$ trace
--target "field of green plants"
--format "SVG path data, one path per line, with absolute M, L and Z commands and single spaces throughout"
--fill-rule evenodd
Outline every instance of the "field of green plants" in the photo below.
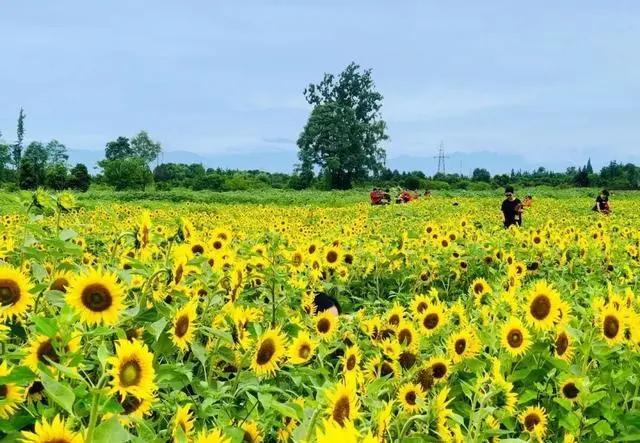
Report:
M 0 193 L 0 437 L 2 441 L 53 442 L 397 442 L 640 441 L 640 192 L 613 193 L 611 216 L 591 212 L 595 191 L 539 189 L 519 191 L 533 194 L 533 206 L 525 210 L 523 228 L 502 229 L 499 192 L 442 192 L 404 205 L 370 206 L 366 190 L 339 192 L 298 191 L 117 193 L 90 190 L 87 194 Z M 340 316 L 315 304 L 320 292 L 340 302 Z

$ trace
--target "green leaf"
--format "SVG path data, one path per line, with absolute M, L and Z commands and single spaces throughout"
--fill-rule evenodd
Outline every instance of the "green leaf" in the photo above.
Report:
M 192 351 L 194 355 L 202 365 L 205 369 L 206 367 L 207 358 L 206 355 L 206 351 L 203 346 L 196 342 L 195 342 L 191 344 L 191 351 Z
M 611 436 L 615 435 L 609 424 L 607 421 L 601 420 L 594 426 L 594 429 L 598 436 L 602 437 L 603 436 Z
M 150 327 L 152 330 L 155 340 L 158 340 L 164 329 L 168 322 L 166 318 L 162 318 L 157 321 L 151 324 Z
M 50 338 L 54 337 L 58 331 L 57 322 L 55 318 L 35 317 L 33 320 L 36 326 L 36 330 L 40 333 Z
M 103 370 L 106 366 L 106 362 L 110 355 L 104 343 L 103 344 L 102 342 L 97 351 L 97 357 Z
M 9 375 L 4 376 L 0 377 L 0 385 L 7 384 L 15 384 L 21 386 L 25 386 L 31 383 L 36 379 L 36 375 L 27 367 L 23 366 L 19 366 L 12 369 Z
M 70 229 L 64 229 L 60 232 L 59 236 L 60 240 L 66 241 L 76 237 L 78 235 L 77 234 L 74 230 Z
M 130 440 L 131 436 L 123 427 L 115 415 L 108 420 L 103 422 L 95 429 L 94 438 L 94 443 L 102 443 L 125 442 Z
M 72 415 L 73 415 L 73 405 L 75 400 L 75 396 L 72 390 L 67 386 L 57 381 L 42 371 L 41 376 L 41 380 L 47 394 L 47 396 L 58 404 L 64 409 Z

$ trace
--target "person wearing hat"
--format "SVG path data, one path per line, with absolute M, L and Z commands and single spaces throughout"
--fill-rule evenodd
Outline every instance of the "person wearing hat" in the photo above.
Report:
M 601 213 L 608 214 L 610 213 L 609 198 L 609 192 L 607 189 L 603 189 L 597 197 L 593 210 Z
M 522 225 L 522 217 L 523 207 L 521 201 L 515 197 L 514 187 L 510 186 L 505 186 L 505 199 L 502 203 L 501 209 L 504 217 L 504 227 L 508 228 L 513 225 L 520 226 Z

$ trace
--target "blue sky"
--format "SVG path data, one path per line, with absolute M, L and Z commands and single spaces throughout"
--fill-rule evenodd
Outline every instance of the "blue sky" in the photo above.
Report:
M 598 163 L 610 159 L 640 162 L 640 56 L 640 1 L 579 0 L 524 2 L 502 1 L 417 1 L 336 0 L 215 2 L 211 1 L 122 1 L 96 2 L 62 0 L 52 1 L 3 1 L 0 13 L 0 129 L 7 140 L 15 139 L 15 121 L 20 105 L 27 111 L 27 139 L 58 139 L 72 149 L 102 149 L 107 140 L 146 129 L 169 151 L 188 151 L 209 156 L 243 154 L 249 169 L 253 152 L 273 152 L 289 162 L 309 110 L 301 92 L 309 82 L 320 80 L 324 72 L 338 72 L 353 60 L 372 69 L 376 85 L 385 98 L 382 113 L 389 127 L 388 157 L 433 156 L 441 139 L 449 152 L 474 153 L 485 151 L 519 156 L 524 163 L 555 167 L 584 162 L 589 155 Z

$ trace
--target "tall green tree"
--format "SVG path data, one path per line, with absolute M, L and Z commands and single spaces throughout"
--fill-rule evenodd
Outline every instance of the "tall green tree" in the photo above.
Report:
M 20 111 L 17 124 L 17 139 L 15 144 L 13 145 L 12 156 L 13 163 L 16 169 L 19 169 L 22 153 L 23 144 L 25 128 L 24 127 L 24 122 L 26 115 L 22 107 Z
M 133 189 L 144 190 L 145 187 L 153 182 L 153 175 L 147 163 L 143 159 L 136 157 L 129 157 L 120 159 L 101 162 L 100 164 L 103 169 L 103 178 L 106 184 L 114 187 L 117 191 L 129 189 Z
M 18 176 L 19 184 L 22 189 L 34 189 L 45 184 L 45 173 L 48 160 L 48 152 L 45 146 L 41 142 L 34 141 L 28 145 L 20 161 L 18 171 Z
M 387 138 L 386 125 L 380 114 L 383 96 L 376 91 L 370 70 L 361 70 L 357 64 L 352 63 L 337 77 L 332 74 L 325 74 L 323 80 L 317 84 L 311 84 L 303 91 L 307 102 L 313 106 L 310 116 L 297 142 L 299 148 L 300 170 L 309 171 L 314 166 L 319 167 L 330 188 L 349 189 L 355 180 L 364 179 L 371 173 L 377 174 L 383 167 L 385 152 L 381 144 Z
M 83 164 L 79 163 L 70 170 L 68 179 L 67 186 L 73 189 L 78 190 L 82 192 L 86 192 L 89 188 L 91 180 L 87 167 Z
M 52 164 L 66 164 L 68 158 L 67 149 L 65 145 L 61 143 L 57 140 L 54 139 L 47 143 L 46 147 L 48 154 L 48 161 Z
M 130 144 L 134 157 L 140 158 L 149 163 L 155 160 L 162 151 L 161 144 L 152 140 L 147 132 L 142 130 L 131 139 Z
M 121 159 L 133 156 L 133 152 L 128 138 L 120 136 L 116 140 L 108 142 L 105 148 L 105 156 L 106 160 L 112 160 Z
M 0 131 L 0 182 L 7 181 L 9 173 L 9 165 L 11 162 L 11 148 L 9 144 L 5 142 L 2 138 L 2 134 Z

